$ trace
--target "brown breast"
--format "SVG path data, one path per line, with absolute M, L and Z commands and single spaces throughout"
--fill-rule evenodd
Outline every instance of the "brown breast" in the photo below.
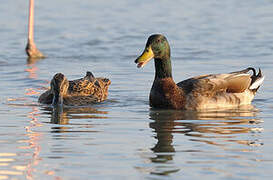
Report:
M 154 80 L 152 88 L 150 92 L 150 105 L 151 107 L 160 108 L 182 109 L 184 109 L 185 101 L 184 94 L 182 90 L 176 85 L 172 78 L 163 78 L 161 79 L 156 79 Z

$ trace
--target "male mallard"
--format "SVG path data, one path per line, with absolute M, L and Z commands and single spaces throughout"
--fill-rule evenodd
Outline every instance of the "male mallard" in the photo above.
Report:
M 264 79 L 260 69 L 258 75 L 253 67 L 248 68 L 244 70 L 225 74 L 215 74 L 199 76 L 188 79 L 175 84 L 175 83 L 172 77 L 172 72 L 170 56 L 170 46 L 165 36 L 157 34 L 149 36 L 144 52 L 135 61 L 138 68 L 142 67 L 150 60 L 154 57 L 155 67 L 155 77 L 150 94 L 149 101 L 151 107 L 160 108 L 180 109 L 191 110 L 199 110 L 211 108 L 227 108 L 236 107 L 242 105 L 250 104 L 253 98 Z M 249 71 L 253 71 L 253 75 L 248 74 Z
M 87 72 L 85 77 L 72 81 L 68 81 L 66 77 L 61 73 L 55 74 L 50 84 L 50 89 L 45 92 L 40 96 L 38 100 L 40 103 L 51 104 L 54 106 L 58 105 L 62 105 L 62 104 L 70 106 L 76 106 L 87 105 L 91 103 L 95 103 L 100 102 L 106 100 L 108 93 L 108 88 L 111 83 L 110 79 L 104 78 L 95 78 L 91 72 Z

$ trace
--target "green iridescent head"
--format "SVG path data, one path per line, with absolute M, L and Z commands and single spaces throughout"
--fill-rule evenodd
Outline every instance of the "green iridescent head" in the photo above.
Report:
M 156 60 L 169 60 L 170 58 L 170 47 L 166 37 L 160 34 L 154 34 L 149 37 L 144 50 L 143 52 L 135 61 L 135 63 L 139 64 L 136 66 L 139 68 L 144 66 L 153 58 Z

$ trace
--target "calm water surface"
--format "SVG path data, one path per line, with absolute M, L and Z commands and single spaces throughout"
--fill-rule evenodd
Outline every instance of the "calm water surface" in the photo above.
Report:
M 0 130 L 0 179 L 143 179 L 154 180 L 177 179 L 245 179 L 271 179 L 273 175 L 273 139 L 273 93 L 272 89 L 273 63 L 273 2 L 264 0 L 220 1 L 215 0 L 193 1 L 180 0 L 168 1 L 111 0 L 107 1 L 95 0 L 91 1 L 87 0 L 75 1 L 70 0 L 46 1 L 36 0 L 35 38 L 38 48 L 49 57 L 39 61 L 29 61 L 24 52 L 27 34 L 27 14 L 28 2 L 21 0 L 3 2 L 0 7 L 0 102 L 1 123 Z M 149 35 L 155 33 L 161 33 L 167 36 L 172 49 L 173 76 L 176 82 L 194 75 L 235 71 L 251 66 L 261 67 L 266 77 L 264 84 L 259 91 L 252 105 L 238 109 L 204 112 L 192 112 L 150 109 L 148 103 L 149 92 L 154 76 L 154 64 L 150 63 L 142 69 L 137 69 L 134 60 L 142 51 Z M 65 108 L 62 113 L 56 113 L 49 107 L 37 103 L 38 96 L 48 88 L 50 80 L 55 73 L 62 72 L 70 79 L 80 78 L 89 70 L 96 75 L 110 78 L 112 82 L 109 92 L 109 99 L 101 104 L 79 108 Z

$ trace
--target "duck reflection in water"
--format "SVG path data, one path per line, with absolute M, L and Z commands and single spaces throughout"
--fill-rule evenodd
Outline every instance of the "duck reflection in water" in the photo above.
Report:
M 238 140 L 237 134 L 248 133 L 260 128 L 252 128 L 261 121 L 256 116 L 258 112 L 252 105 L 248 105 L 241 108 L 237 109 L 198 112 L 190 111 L 164 110 L 159 110 L 151 109 L 149 114 L 152 121 L 149 125 L 155 134 L 155 139 L 157 139 L 157 143 L 151 149 L 155 156 L 149 158 L 152 163 L 156 166 L 151 173 L 152 174 L 167 175 L 176 172 L 180 170 L 173 162 L 176 151 L 174 147 L 179 147 L 178 145 L 174 146 L 173 140 L 175 133 L 184 134 L 191 137 L 187 140 L 214 145 L 221 147 L 226 147 L 230 145 L 228 142 L 234 142 L 240 144 L 251 146 L 252 145 L 257 145 L 257 142 L 249 140 L 242 140 L 240 136 Z M 198 152 L 202 149 L 188 149 L 181 150 L 180 148 L 179 152 Z
M 106 111 L 102 111 L 95 109 L 97 108 L 89 107 L 75 107 L 71 108 L 67 107 L 63 108 L 56 106 L 58 107 L 50 108 L 49 108 L 51 112 L 51 123 L 54 124 L 70 124 L 69 121 L 71 119 L 104 119 L 108 117 L 104 116 L 102 116 L 108 114 L 108 112 Z

